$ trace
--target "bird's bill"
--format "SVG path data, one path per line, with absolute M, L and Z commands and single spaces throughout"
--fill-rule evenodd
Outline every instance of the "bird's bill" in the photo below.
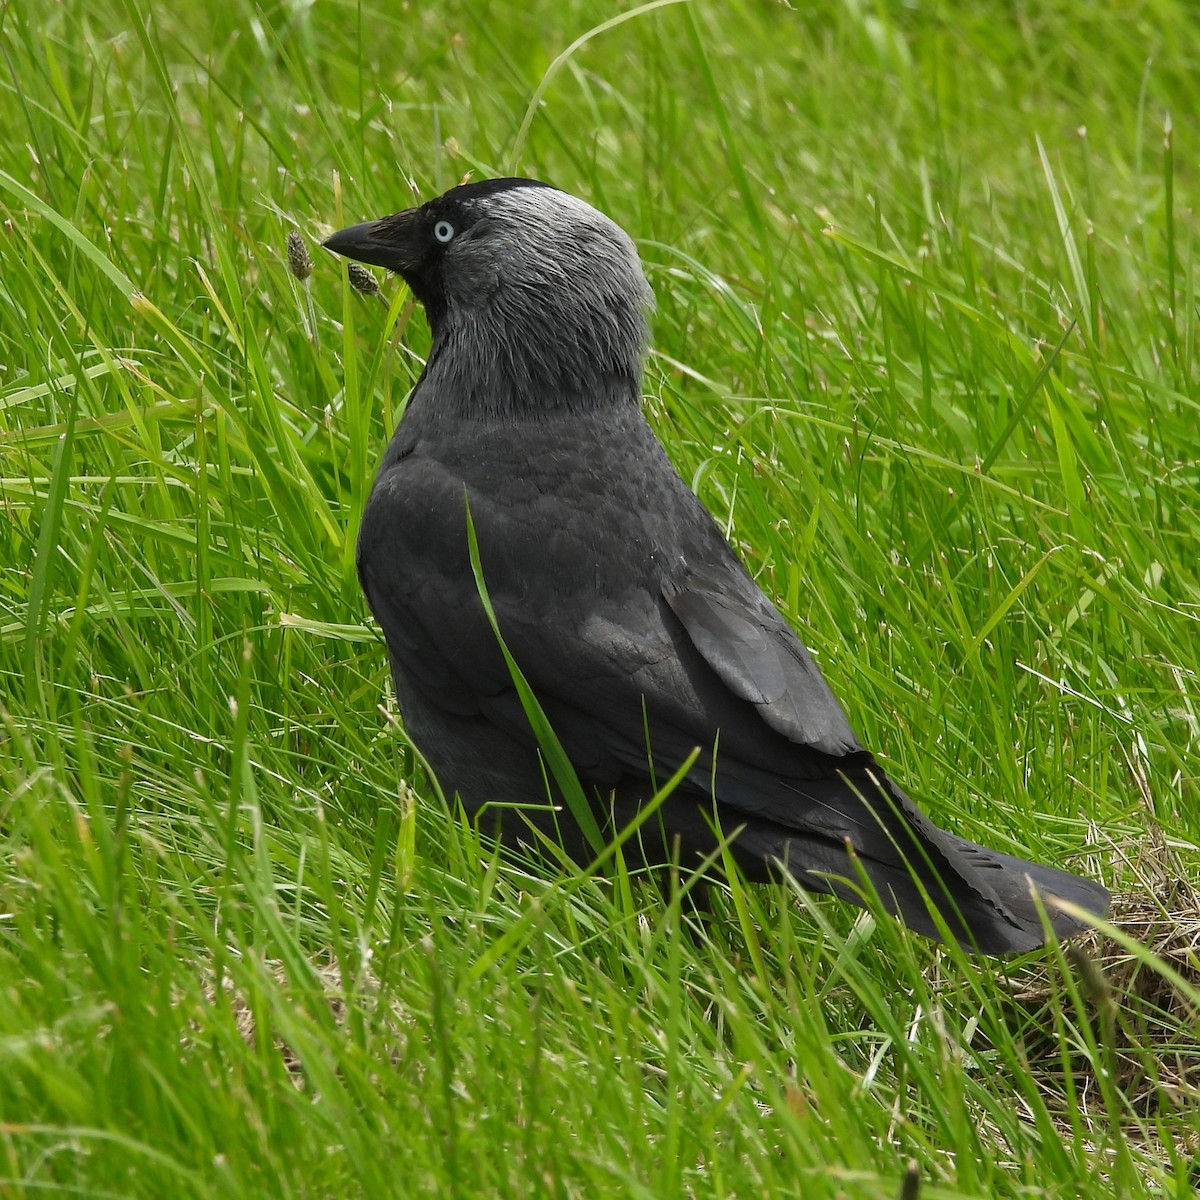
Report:
M 410 209 L 383 218 L 354 225 L 335 232 L 322 243 L 324 247 L 338 254 L 362 263 L 381 267 L 402 274 L 416 265 L 419 257 L 418 243 L 420 234 L 417 219 L 419 209 Z

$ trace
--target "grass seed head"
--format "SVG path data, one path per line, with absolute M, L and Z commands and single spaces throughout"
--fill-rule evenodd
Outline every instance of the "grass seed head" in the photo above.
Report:
M 313 270 L 313 263 L 305 242 L 300 233 L 294 230 L 290 230 L 287 235 L 286 244 L 287 250 L 286 254 L 288 268 L 296 279 L 303 282 L 310 276 Z
M 378 295 L 380 291 L 380 286 L 375 276 L 368 270 L 356 262 L 350 262 L 346 264 L 350 285 L 359 293 L 368 296 Z

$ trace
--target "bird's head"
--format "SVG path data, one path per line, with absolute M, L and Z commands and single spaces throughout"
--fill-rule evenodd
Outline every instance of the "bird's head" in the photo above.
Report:
M 525 179 L 498 179 L 460 185 L 421 206 L 341 230 L 323 243 L 338 254 L 400 273 L 426 309 L 435 340 L 429 368 L 442 373 L 442 382 L 492 408 L 546 408 L 638 393 L 651 297 L 633 241 L 619 226 L 584 201 L 545 184 Z

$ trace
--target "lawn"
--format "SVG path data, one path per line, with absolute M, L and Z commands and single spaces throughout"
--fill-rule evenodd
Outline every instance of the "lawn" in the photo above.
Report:
M 0 7 L 0 1122 L 0 1197 L 627 1197 L 1191 1197 L 1200 1174 L 1200 452 L 1196 216 L 1200 179 L 1200 24 L 1187 0 L 669 2 L 632 9 L 574 0 L 151 5 L 147 0 L 29 0 Z M 397 279 L 364 296 L 318 243 L 331 230 L 432 196 L 467 175 L 532 174 L 588 198 L 635 236 L 657 297 L 645 408 L 672 457 L 817 656 L 858 731 L 939 823 L 979 842 L 1100 877 L 1116 891 L 1115 928 L 1076 947 L 1005 961 L 973 960 L 833 901 L 734 883 L 699 925 L 679 888 L 498 859 L 441 799 L 397 721 L 382 642 L 354 580 L 354 536 L 375 465 L 428 351 L 428 327 Z M 314 260 L 303 281 L 288 271 L 289 234 Z

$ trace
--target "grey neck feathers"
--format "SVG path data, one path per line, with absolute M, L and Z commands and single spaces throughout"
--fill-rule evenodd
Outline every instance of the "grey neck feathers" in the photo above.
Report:
M 421 387 L 437 394 L 438 408 L 451 407 L 461 416 L 524 418 L 567 409 L 588 410 L 625 402 L 639 403 L 646 327 L 640 295 L 634 303 L 613 301 L 602 307 L 542 303 L 531 293 L 510 304 L 499 294 L 488 307 L 446 312 L 434 330 L 434 342 Z

